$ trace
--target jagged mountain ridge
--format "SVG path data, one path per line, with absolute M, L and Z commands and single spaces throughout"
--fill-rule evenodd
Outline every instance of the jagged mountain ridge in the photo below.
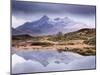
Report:
M 16 28 L 16 31 L 20 31 L 19 35 L 20 34 L 24 34 L 37 35 L 46 35 L 50 34 L 48 35 L 56 34 L 58 32 L 66 32 L 64 33 L 75 31 L 83 28 L 87 28 L 88 26 L 84 24 L 75 22 L 69 18 L 68 17 L 62 18 L 56 18 L 53 20 L 48 17 L 49 16 L 44 15 L 44 16 L 39 19 L 39 20 L 31 22 L 27 22 L 20 26 Z M 16 33 L 15 34 L 16 36 Z

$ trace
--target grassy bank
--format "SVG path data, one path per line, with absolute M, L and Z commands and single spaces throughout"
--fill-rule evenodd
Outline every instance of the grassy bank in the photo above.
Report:
M 22 35 L 13 36 L 12 39 L 12 47 L 21 48 L 34 48 L 32 49 L 37 48 L 56 48 L 59 52 L 66 51 L 70 51 L 78 53 L 82 55 L 95 55 L 96 53 L 96 47 L 95 49 L 96 45 L 95 47 L 96 43 L 96 38 L 95 38 L 96 36 L 95 29 L 89 29 L 85 28 L 87 29 L 82 29 L 77 31 L 63 34 L 62 32 L 59 32 L 55 35 L 39 36 Z M 68 48 L 68 50 L 65 49 Z

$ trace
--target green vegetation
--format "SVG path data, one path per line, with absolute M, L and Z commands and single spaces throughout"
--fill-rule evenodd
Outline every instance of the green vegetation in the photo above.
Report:
M 28 40 L 34 37 L 30 36 L 31 35 L 14 35 L 13 37 L 12 35 L 12 40 Z
M 66 38 L 64 38 L 64 34 L 62 32 L 58 32 L 57 34 L 48 38 L 47 40 L 54 41 L 59 41 L 57 42 L 62 41 Z
M 28 35 L 22 35 L 14 36 L 13 35 L 12 40 L 30 40 L 28 39 L 35 41 L 44 40 L 42 39 L 48 38 L 46 39 L 50 41 L 54 41 L 57 42 L 55 41 L 59 42 L 73 40 L 85 40 L 84 43 L 89 44 L 95 44 L 95 38 L 96 32 L 95 34 L 95 29 L 82 29 L 77 31 L 64 34 L 62 32 L 58 32 L 56 35 L 46 36 L 33 36 L 35 37 Z
M 96 39 L 97 38 L 93 37 L 89 39 L 84 41 L 85 44 L 91 45 L 95 45 L 96 43 Z
M 82 49 L 76 48 L 70 49 L 66 48 L 68 49 L 64 48 L 66 49 L 57 49 L 58 52 L 64 52 L 62 51 L 67 52 L 74 52 L 84 56 L 95 55 L 96 53 L 96 51 L 94 49 L 90 48 L 84 49 L 86 48 Z M 94 48 L 95 48 L 95 47 L 94 46 Z
M 66 33 L 65 35 L 64 35 L 66 39 L 71 40 L 75 40 L 79 39 L 83 40 L 87 40 L 87 39 L 92 37 L 95 36 L 95 29 L 85 29 L 87 28 L 79 30 L 75 32 Z
M 52 46 L 56 48 L 57 48 L 58 52 L 66 51 L 70 51 L 78 53 L 82 55 L 95 55 L 96 53 L 96 47 L 95 49 L 96 45 L 95 47 L 96 43 L 96 36 L 95 29 L 90 29 L 84 28 L 86 29 L 82 29 L 74 32 L 66 33 L 65 34 L 61 32 L 58 32 L 58 33 L 54 35 L 36 36 L 24 35 L 20 35 L 12 36 L 12 47 L 18 47 L 16 48 L 21 47 L 23 46 L 26 47 L 28 46 L 29 47 L 35 46 L 36 48 L 36 46 L 47 47 Z M 70 47 L 68 49 L 64 48 L 66 47 Z M 71 50 L 70 48 L 71 46 Z M 81 47 L 78 47 L 79 46 Z M 61 49 L 58 49 L 59 48 Z
M 30 45 L 35 46 L 51 46 L 55 44 L 48 42 L 42 42 L 36 41 L 38 42 L 32 42 L 32 44 Z
M 88 40 L 88 38 L 94 37 L 96 35 L 95 30 L 96 29 L 82 29 L 77 31 L 64 34 L 62 32 L 58 32 L 55 36 L 49 37 L 48 40 L 53 41 L 62 41 L 75 40 L 80 40 L 78 39 L 83 40 Z

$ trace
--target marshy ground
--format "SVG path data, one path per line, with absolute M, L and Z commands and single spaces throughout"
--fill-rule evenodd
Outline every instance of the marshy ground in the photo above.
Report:
M 96 53 L 96 38 L 95 38 L 96 36 L 95 29 L 83 29 L 73 32 L 63 34 L 62 32 L 58 32 L 57 34 L 53 35 L 38 36 L 22 35 L 13 36 L 12 39 L 12 47 L 16 48 L 18 50 L 24 50 L 22 49 L 26 50 L 31 49 L 33 50 L 38 49 L 36 50 L 41 49 L 43 50 L 47 49 L 56 50 L 60 52 L 64 51 L 68 52 L 66 51 L 70 51 L 78 53 L 82 55 L 95 55 Z

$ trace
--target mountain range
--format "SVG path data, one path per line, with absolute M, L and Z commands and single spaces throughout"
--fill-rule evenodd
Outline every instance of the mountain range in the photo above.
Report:
M 52 19 L 50 18 L 46 15 L 45 15 L 38 20 L 30 22 L 27 22 L 22 25 L 18 26 L 20 27 L 14 28 L 12 26 L 12 35 L 20 35 L 24 34 L 35 35 L 50 35 L 55 34 L 59 32 L 67 33 L 70 32 L 78 30 L 84 28 L 89 28 L 89 26 L 85 24 L 78 22 L 76 22 L 71 19 L 67 17 L 62 18 L 58 18 Z

